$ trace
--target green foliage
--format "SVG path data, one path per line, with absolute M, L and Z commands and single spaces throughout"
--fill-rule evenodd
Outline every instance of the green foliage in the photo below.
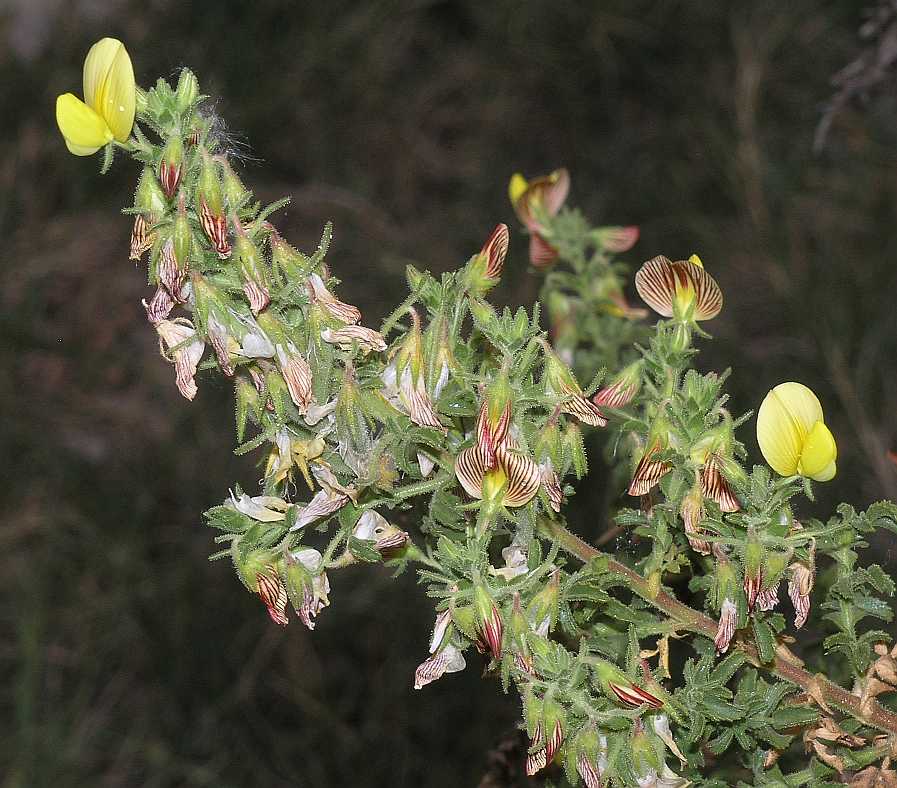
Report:
M 802 785 L 817 777 L 815 761 L 798 776 L 764 771 L 754 754 L 760 748 L 781 753 L 827 714 L 826 695 L 789 655 L 778 591 L 786 581 L 799 628 L 808 615 L 818 561 L 837 573 L 821 607 L 836 630 L 824 647 L 846 658 L 861 681 L 884 632 L 857 627 L 870 617 L 890 622 L 894 584 L 879 566 L 859 567 L 857 550 L 876 527 L 897 530 L 897 507 L 883 502 L 860 514 L 845 504 L 829 522 L 795 520 L 796 498 L 813 494 L 806 478 L 776 478 L 764 466 L 744 469 L 745 447 L 735 434 L 749 416 L 732 417 L 724 387 L 728 375 L 696 371 L 694 337 L 705 337 L 699 302 L 716 283 L 684 286 L 673 272 L 667 284 L 672 316 L 649 328 L 624 296 L 628 269 L 613 256 L 634 241 L 633 228 L 594 227 L 576 210 L 552 206 L 536 185 L 514 199 L 534 244 L 533 264 L 550 265 L 540 298 L 548 314 L 548 333 L 541 326 L 541 307 L 496 310 L 484 297 L 502 275 L 509 231 L 502 224 L 465 265 L 438 278 L 408 266 L 410 294 L 376 332 L 362 325 L 359 310 L 339 300 L 327 262 L 331 227 L 311 255 L 291 248 L 268 219 L 288 201 L 262 206 L 238 178 L 193 76 L 185 70 L 175 90 L 162 79 L 146 94 L 129 151 L 146 166 L 133 210 L 149 232 L 148 277 L 157 290 L 146 311 L 175 368 L 180 392 L 192 400 L 199 371 L 214 370 L 235 381 L 237 455 L 264 450 L 261 495 L 249 496 L 239 488 L 205 515 L 236 572 L 278 625 L 289 623 L 288 603 L 307 628 L 331 602 L 331 577 L 349 565 L 384 562 L 399 571 L 414 563 L 426 594 L 436 601 L 433 641 L 413 680 L 418 688 L 463 668 L 475 649 L 484 655 L 485 669 L 522 696 L 530 774 L 563 760 L 568 780 L 602 778 L 607 786 L 720 784 L 720 777 L 753 775 L 756 785 Z M 632 472 L 627 492 L 640 508 L 619 507 L 614 520 L 640 543 L 632 568 L 604 556 L 575 571 L 561 556 L 562 549 L 583 560 L 592 554 L 564 526 L 565 481 L 589 474 L 588 435 L 606 426 L 616 465 Z M 871 763 L 880 753 L 864 743 L 890 723 L 828 688 L 863 739 L 849 763 Z M 681 640 L 691 649 L 680 675 L 670 666 L 671 643 Z M 167 191 L 157 214 L 140 196 L 149 183 Z M 718 624 L 674 598 L 683 585 Z M 719 756 L 737 749 L 743 755 L 736 769 L 720 766 Z M 410 534 L 385 518 L 415 523 Z M 696 262 L 673 270 L 705 273 Z M 176 306 L 191 316 L 169 319 Z

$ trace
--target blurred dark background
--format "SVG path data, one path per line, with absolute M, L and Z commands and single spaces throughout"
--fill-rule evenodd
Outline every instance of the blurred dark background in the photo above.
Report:
M 566 165 L 573 175 L 572 201 L 597 222 L 640 224 L 643 239 L 626 258 L 635 265 L 659 252 L 677 259 L 697 250 L 723 287 L 728 303 L 699 362 L 703 368 L 735 367 L 730 387 L 734 412 L 755 408 L 769 387 L 790 378 L 817 390 L 841 449 L 839 477 L 820 491 L 817 517 L 843 498 L 860 505 L 897 493 L 897 472 L 885 453 L 897 445 L 897 122 L 897 98 L 890 65 L 897 55 L 888 2 L 871 21 L 856 0 L 733 3 L 662 0 L 437 2 L 322 2 L 127 0 L 1 0 L 0 10 L 0 328 L 0 443 L 3 461 L 0 494 L 0 787 L 87 786 L 499 786 L 519 781 L 519 755 L 504 772 L 502 742 L 514 729 L 518 701 L 478 675 L 478 663 L 418 693 L 411 690 L 413 668 L 425 656 L 432 612 L 410 573 L 394 582 L 381 566 L 341 572 L 316 631 L 275 628 L 225 564 L 205 561 L 214 544 L 199 515 L 237 480 L 250 488 L 258 475 L 250 460 L 234 457 L 230 395 L 226 384 L 203 375 L 194 405 L 180 398 L 139 303 L 147 293 L 143 274 L 126 261 L 130 220 L 117 212 L 129 199 L 138 170 L 122 160 L 102 179 L 98 161 L 68 155 L 52 116 L 56 94 L 80 90 L 82 60 L 92 41 L 109 34 L 126 41 L 141 85 L 191 65 L 235 137 L 246 141 L 245 179 L 264 198 L 294 196 L 280 223 L 297 247 L 312 248 L 326 219 L 336 222 L 331 265 L 372 326 L 398 301 L 408 260 L 440 272 L 463 263 L 497 221 L 513 222 L 505 185 L 515 169 L 533 175 Z M 524 238 L 516 237 L 498 301 L 530 304 L 540 280 L 527 270 Z M 594 540 L 605 526 L 580 506 L 577 529 Z M 741 432 L 756 460 L 759 456 L 750 425 Z M 882 542 L 875 558 L 890 563 L 891 548 Z M 830 80 L 851 62 L 841 89 Z

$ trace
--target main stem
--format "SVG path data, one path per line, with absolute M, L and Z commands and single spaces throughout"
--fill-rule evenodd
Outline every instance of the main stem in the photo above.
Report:
M 818 703 L 834 707 L 868 725 L 897 736 L 897 715 L 870 699 L 865 702 L 820 674 L 812 674 L 792 662 L 777 656 L 771 663 L 761 663 L 757 648 L 742 640 L 734 640 L 732 645 L 745 654 L 752 663 L 803 689 Z M 565 551 L 585 562 L 600 557 L 606 564 L 606 570 L 625 579 L 628 588 L 649 603 L 666 614 L 683 628 L 712 639 L 716 636 L 717 623 L 702 613 L 684 604 L 665 591 L 653 592 L 647 580 L 628 567 L 588 544 L 557 522 L 545 520 L 540 523 L 541 529 Z

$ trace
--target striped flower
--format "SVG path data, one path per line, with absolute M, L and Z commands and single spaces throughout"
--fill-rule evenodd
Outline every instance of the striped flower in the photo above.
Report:
M 760 407 L 757 418 L 757 438 L 762 453 L 768 464 L 781 476 L 801 475 L 819 481 L 827 481 L 835 477 L 836 469 L 837 447 L 833 436 L 824 422 L 822 407 L 816 395 L 804 385 L 794 382 L 787 382 L 778 385 L 768 393 Z
M 661 254 L 644 263 L 635 276 L 636 289 L 643 300 L 660 315 L 680 319 L 689 318 L 695 321 L 710 320 L 720 313 L 723 302 L 722 293 L 716 281 L 706 272 L 698 255 L 693 255 L 687 260 L 673 262 Z
M 507 225 L 502 223 L 497 225 L 487 239 L 478 254 L 471 258 L 465 271 L 465 280 L 470 291 L 473 295 L 478 297 L 483 295 L 497 283 L 502 272 L 509 245 L 509 233 Z
M 517 507 L 525 505 L 535 496 L 542 482 L 542 474 L 538 465 L 527 455 L 521 452 L 515 440 L 509 436 L 510 408 L 506 408 L 495 424 L 489 421 L 488 407 L 485 402 L 481 409 L 477 424 L 475 445 L 462 451 L 458 456 L 455 467 L 456 476 L 465 490 L 471 497 L 482 500 L 492 500 L 501 495 L 501 504 L 508 507 Z
M 545 268 L 556 260 L 558 252 L 544 237 L 546 231 L 541 222 L 556 215 L 565 201 L 569 191 L 570 181 L 568 170 L 561 168 L 548 175 L 527 181 L 519 172 L 512 177 L 509 184 L 509 197 L 517 216 L 530 233 L 530 247 L 529 251 L 531 264 L 537 268 Z
M 662 451 L 662 445 L 660 441 L 655 439 L 646 450 L 635 469 L 627 493 L 634 497 L 647 495 L 660 481 L 662 477 L 672 470 L 672 465 L 668 462 L 656 460 L 656 455 Z
M 582 390 L 568 366 L 560 359 L 547 342 L 543 342 L 544 354 L 544 383 L 547 395 L 562 398 L 559 407 L 561 412 L 571 415 L 583 423 L 593 426 L 602 427 L 607 426 L 608 420 L 595 403 L 584 396 Z
M 539 720 L 536 725 L 531 741 L 530 752 L 527 757 L 525 767 L 526 775 L 532 776 L 552 762 L 556 754 L 563 743 L 565 737 L 563 726 L 560 720 L 555 720 L 551 736 L 545 739 L 543 723 Z
M 58 96 L 56 104 L 56 120 L 69 152 L 79 156 L 89 156 L 112 141 L 126 142 L 133 126 L 136 108 L 136 86 L 131 60 L 123 44 L 115 38 L 104 38 L 92 46 L 85 60 L 83 71 L 84 102 L 71 93 Z

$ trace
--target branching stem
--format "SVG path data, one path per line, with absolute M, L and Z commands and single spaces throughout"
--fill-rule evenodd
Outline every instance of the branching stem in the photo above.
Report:
M 826 704 L 868 725 L 897 736 L 897 715 L 870 698 L 865 701 L 819 674 L 812 674 L 791 661 L 777 656 L 772 663 L 761 663 L 756 647 L 738 638 L 731 645 L 744 652 L 752 663 L 801 688 L 819 705 Z M 652 592 L 648 581 L 635 571 L 588 544 L 558 522 L 545 520 L 539 524 L 544 533 L 552 539 L 566 552 L 585 562 L 601 557 L 606 570 L 625 579 L 629 589 L 675 621 L 678 628 L 687 629 L 711 639 L 716 636 L 717 624 L 711 618 L 681 602 L 665 591 Z

